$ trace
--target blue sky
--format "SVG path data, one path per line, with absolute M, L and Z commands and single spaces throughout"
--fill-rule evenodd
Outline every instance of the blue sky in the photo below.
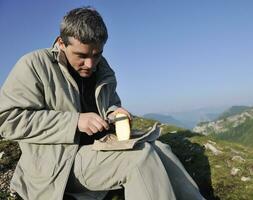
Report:
M 30 0 L 8 0 L 0 2 L 0 24 L 1 30 L 0 45 L 0 85 L 2 85 L 11 69 L 18 59 L 26 53 L 36 49 L 50 47 L 52 43 L 59 33 L 59 24 L 64 14 L 72 8 L 88 5 L 95 7 L 102 15 L 109 31 L 109 38 L 104 50 L 104 55 L 116 73 L 118 80 L 118 92 L 121 97 L 123 106 L 136 115 L 152 112 L 171 112 L 189 110 L 204 107 L 210 107 L 236 105 L 251 105 L 253 101 L 253 22 L 253 1 L 249 0 L 179 0 L 175 1 L 169 0 L 145 0 L 140 1 L 98 0 L 85 1 L 49 0 L 38 1 Z

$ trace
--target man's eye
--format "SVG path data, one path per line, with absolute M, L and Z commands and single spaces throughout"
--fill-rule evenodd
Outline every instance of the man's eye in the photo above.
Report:
M 89 55 L 81 54 L 77 54 L 77 57 L 83 59 L 90 58 L 90 56 Z M 102 53 L 97 53 L 99 54 L 95 54 L 91 56 L 93 59 L 99 59 L 102 55 Z
M 87 58 L 87 56 L 83 55 L 78 55 L 78 58 Z

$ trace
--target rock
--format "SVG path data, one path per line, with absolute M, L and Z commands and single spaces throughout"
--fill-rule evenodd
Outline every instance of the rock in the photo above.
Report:
M 10 196 L 13 198 L 16 198 L 17 197 L 17 193 L 15 192 L 10 192 Z
M 243 177 L 245 176 L 241 177 L 241 181 L 246 182 L 246 181 L 250 181 L 252 179 L 249 177 Z
M 226 160 L 227 165 L 229 168 L 232 167 L 232 163 L 231 160 Z
M 209 140 L 208 139 L 208 143 L 212 143 L 210 144 L 216 145 L 216 142 Z
M 230 174 L 233 176 L 237 175 L 240 170 L 241 169 L 233 167 L 231 170 Z
M 218 155 L 222 153 L 223 153 L 223 152 L 219 150 L 211 144 L 209 143 L 205 143 L 207 144 L 204 144 L 205 149 L 212 151 L 212 152 L 214 155 Z
M 233 161 L 244 162 L 245 162 L 245 158 L 244 160 L 241 156 L 233 156 L 232 159 Z
M 253 175 L 253 166 L 249 167 L 248 169 L 250 173 L 250 175 Z
M 230 149 L 232 153 L 241 155 L 245 155 L 245 153 L 238 151 L 232 148 L 230 148 Z
M 171 131 L 170 133 L 177 133 L 176 129 L 175 131 Z
M 0 159 L 2 159 L 2 158 L 5 153 L 4 152 L 0 152 Z
M 191 162 L 192 161 L 192 157 L 190 157 L 186 159 L 185 162 Z

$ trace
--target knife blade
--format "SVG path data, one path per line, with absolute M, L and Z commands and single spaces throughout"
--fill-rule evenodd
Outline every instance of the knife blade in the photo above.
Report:
M 108 124 L 114 124 L 116 122 L 127 119 L 129 118 L 126 116 L 123 117 L 119 117 L 107 118 L 106 120 Z

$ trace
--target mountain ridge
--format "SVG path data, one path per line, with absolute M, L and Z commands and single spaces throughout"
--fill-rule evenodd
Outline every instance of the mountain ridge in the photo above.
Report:
M 200 133 L 206 135 L 212 135 L 217 138 L 220 139 L 236 142 L 249 146 L 253 147 L 253 109 L 252 107 L 234 106 L 236 107 L 232 107 L 226 111 L 216 120 L 209 122 L 203 122 L 194 127 L 193 131 L 197 133 Z
M 229 117 L 234 115 L 239 114 L 247 110 L 251 109 L 251 107 L 249 106 L 231 106 L 231 107 L 223 112 L 218 118 L 219 119 L 221 119 Z
M 222 107 L 212 108 L 206 107 L 208 108 L 202 108 L 186 111 L 177 112 L 161 113 L 148 113 L 143 115 L 142 117 L 159 121 L 163 123 L 170 124 L 185 128 L 190 129 L 194 128 L 199 122 L 206 121 L 210 121 L 215 119 L 228 107 Z
M 161 114 L 155 113 L 146 113 L 148 114 L 144 114 L 142 117 L 147 119 L 156 120 L 162 123 L 171 124 L 172 124 L 176 126 L 183 127 L 185 127 L 185 124 L 184 124 L 170 115 Z

